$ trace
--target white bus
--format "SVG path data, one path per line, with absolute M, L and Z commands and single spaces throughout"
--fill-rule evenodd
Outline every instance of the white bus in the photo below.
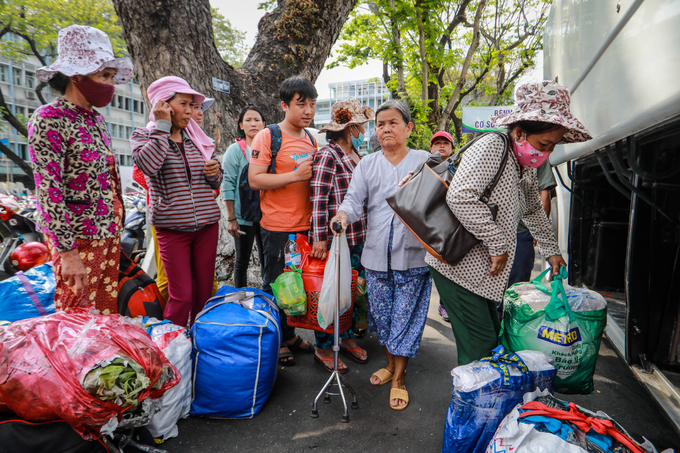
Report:
M 589 142 L 558 146 L 549 159 L 557 176 L 558 234 L 562 251 L 567 253 L 570 284 L 590 288 L 603 294 L 609 302 L 607 335 L 639 379 L 658 401 L 680 432 L 680 364 L 678 359 L 680 338 L 680 0 L 554 0 L 546 28 L 544 43 L 544 78 L 555 80 L 571 89 L 573 113 L 587 126 L 594 138 Z

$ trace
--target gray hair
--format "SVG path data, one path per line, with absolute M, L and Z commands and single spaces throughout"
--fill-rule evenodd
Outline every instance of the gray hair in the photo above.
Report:
M 393 109 L 397 110 L 401 115 L 405 123 L 407 124 L 411 122 L 411 115 L 408 106 L 404 102 L 396 100 L 388 100 L 379 106 L 375 113 L 376 120 L 379 113 L 386 110 Z

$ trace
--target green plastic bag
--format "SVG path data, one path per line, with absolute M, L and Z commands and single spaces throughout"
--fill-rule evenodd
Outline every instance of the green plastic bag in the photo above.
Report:
M 293 272 L 285 272 L 281 274 L 271 286 L 273 292 L 278 306 L 289 316 L 301 316 L 306 314 L 307 310 L 307 299 L 301 275 L 301 270 L 293 267 Z
M 531 304 L 518 295 L 515 290 L 527 283 L 518 283 L 506 290 L 504 316 L 499 341 L 509 351 L 535 350 L 546 354 L 557 371 L 554 388 L 561 393 L 575 393 L 588 394 L 593 391 L 593 376 L 602 336 L 607 320 L 606 302 L 602 309 L 587 311 L 573 311 L 562 281 L 567 278 L 567 269 L 563 266 L 559 275 L 555 276 L 549 290 L 541 281 L 549 269 L 530 282 L 536 290 L 550 295 L 550 301 L 542 308 L 540 303 Z M 587 290 L 569 288 L 571 292 Z

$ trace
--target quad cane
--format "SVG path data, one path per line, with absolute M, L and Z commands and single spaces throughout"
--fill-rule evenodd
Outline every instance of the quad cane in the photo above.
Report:
M 334 333 L 334 342 L 333 346 L 334 358 L 334 370 L 329 379 L 314 400 L 311 418 L 318 418 L 319 414 L 317 408 L 318 401 L 325 392 L 324 403 L 330 404 L 331 400 L 331 396 L 341 396 L 344 407 L 344 414 L 342 418 L 343 423 L 349 423 L 349 412 L 346 398 L 343 387 L 347 389 L 352 394 L 353 398 L 351 405 L 352 409 L 357 409 L 358 405 L 356 393 L 349 385 L 345 379 L 339 372 L 338 368 L 339 350 L 339 321 L 340 273 L 340 257 L 339 246 L 335 251 L 336 264 L 335 283 L 335 298 Z M 342 231 L 342 226 L 341 222 L 335 222 L 331 227 L 338 237 Z M 333 386 L 337 386 L 339 393 L 331 393 L 330 391 Z

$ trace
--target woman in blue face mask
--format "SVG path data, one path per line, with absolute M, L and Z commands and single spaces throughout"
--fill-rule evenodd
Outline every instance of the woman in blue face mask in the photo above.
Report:
M 325 260 L 333 234 L 330 229 L 330 219 L 334 217 L 347 192 L 354 171 L 361 158 L 358 151 L 364 140 L 365 124 L 374 118 L 374 110 L 353 99 L 338 101 L 333 105 L 331 113 L 331 122 L 320 131 L 325 132 L 328 145 L 320 149 L 314 157 L 313 172 L 311 182 L 312 217 L 309 240 L 313 247 L 312 254 L 314 258 Z M 366 236 L 366 213 L 358 221 L 349 225 L 346 232 L 351 254 L 360 256 Z M 331 372 L 333 368 L 332 335 L 316 332 L 317 345 L 315 359 Z M 360 348 L 354 340 L 352 329 L 342 333 L 340 342 L 341 352 L 354 361 L 365 364 L 367 360 L 366 351 Z M 339 370 L 342 374 L 347 371 L 347 366 L 339 360 Z M 358 263 L 358 258 L 351 261 Z

